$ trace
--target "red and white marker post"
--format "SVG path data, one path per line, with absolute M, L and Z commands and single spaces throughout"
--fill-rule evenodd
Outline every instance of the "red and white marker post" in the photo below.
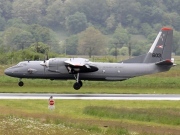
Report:
M 49 100 L 48 106 L 49 110 L 54 110 L 55 108 L 55 102 L 53 98 L 52 99 L 52 95 Z

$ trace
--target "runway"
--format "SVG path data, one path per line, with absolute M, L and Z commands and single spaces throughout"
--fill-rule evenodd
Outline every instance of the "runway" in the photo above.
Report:
M 51 96 L 53 96 L 54 99 L 65 99 L 69 100 L 73 99 L 84 100 L 165 100 L 180 101 L 180 94 L 53 94 L 49 93 L 47 94 L 43 94 L 19 93 L 0 93 L 0 99 L 47 99 Z

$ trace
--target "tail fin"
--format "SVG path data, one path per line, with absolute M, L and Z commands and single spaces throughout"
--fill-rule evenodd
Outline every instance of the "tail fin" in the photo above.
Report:
M 165 60 L 171 60 L 172 47 L 173 35 L 173 30 L 170 28 L 165 27 L 161 29 L 161 30 L 157 36 L 149 51 L 144 60 L 144 63 L 154 63 Z
M 148 53 L 144 55 L 143 55 L 133 58 L 123 61 L 123 63 L 155 63 L 166 60 L 171 60 L 172 47 L 173 37 L 173 31 L 172 29 L 167 27 L 163 27 L 157 36 Z

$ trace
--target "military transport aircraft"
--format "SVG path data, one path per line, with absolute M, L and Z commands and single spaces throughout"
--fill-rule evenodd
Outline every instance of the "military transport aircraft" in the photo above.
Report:
M 148 53 L 143 55 L 128 59 L 118 63 L 112 63 L 92 62 L 87 59 L 83 58 L 50 58 L 49 60 L 41 61 L 26 61 L 20 62 L 16 65 L 5 70 L 5 74 L 9 76 L 19 78 L 18 86 L 22 86 L 25 84 L 21 81 L 23 77 L 24 78 L 50 79 L 51 80 L 62 80 L 75 79 L 76 81 L 73 86 L 75 90 L 79 89 L 83 86 L 82 80 L 101 81 L 121 81 L 138 76 L 168 71 L 175 64 L 171 59 L 172 48 L 173 30 L 168 27 L 163 27 L 160 31 L 150 49 Z

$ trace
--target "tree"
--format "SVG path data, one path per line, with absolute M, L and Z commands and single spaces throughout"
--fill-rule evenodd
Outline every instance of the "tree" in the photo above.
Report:
M 122 27 L 121 24 L 119 24 L 115 31 L 113 35 L 113 39 L 111 41 L 111 49 L 112 47 L 115 48 L 115 53 L 116 59 L 117 61 L 118 51 L 117 53 L 118 49 L 119 48 L 120 48 L 125 45 L 129 45 L 128 44 L 130 40 L 130 36 L 127 30 Z
M 9 28 L 4 32 L 3 37 L 3 41 L 4 47 L 5 45 L 7 49 L 12 50 L 24 49 L 24 48 L 29 46 L 33 41 L 31 33 L 28 32 L 22 29 L 14 27 L 11 27 Z
M 136 2 L 136 0 L 108 0 L 108 2 L 107 3 L 110 11 L 108 11 L 112 14 L 115 14 L 115 18 L 117 23 L 116 24 L 120 23 L 124 26 L 128 26 L 131 25 L 132 27 L 132 23 L 134 23 L 138 17 L 141 11 L 140 10 L 141 5 L 140 4 L 139 2 Z M 117 25 L 116 26 L 117 28 Z
M 6 22 L 4 18 L 0 16 L 0 31 L 3 31 L 5 26 Z
M 79 39 L 78 45 L 78 49 L 79 53 L 84 55 L 87 54 L 91 58 L 92 55 L 99 55 L 104 53 L 107 42 L 106 43 L 105 37 L 101 32 L 93 27 L 90 27 L 88 28 L 80 34 Z
M 45 22 L 46 20 L 48 25 L 48 26 L 52 28 L 57 28 L 55 27 L 63 26 L 65 21 L 65 12 L 64 14 L 65 10 L 64 12 L 65 7 L 64 4 L 66 4 L 61 1 L 57 0 L 56 1 L 52 1 L 48 2 L 50 3 L 46 10 Z
M 180 21 L 180 15 L 178 13 L 174 12 L 172 13 L 171 14 L 171 23 L 172 21 L 171 25 L 177 30 L 180 30 L 180 25 L 179 27 Z
M 77 12 L 73 15 L 71 15 L 67 17 L 66 22 L 66 29 L 72 34 L 76 34 L 86 29 L 87 25 L 87 21 L 86 17 L 84 13 Z
M 87 20 L 93 24 L 94 25 L 99 25 L 99 24 L 103 26 L 107 25 L 105 23 L 105 22 L 107 18 L 109 15 L 108 8 L 107 4 L 105 0 L 82 0 L 80 1 L 81 3 L 79 5 L 79 12 L 81 12 L 85 14 L 87 18 Z
M 124 56 L 127 56 L 128 54 L 128 47 L 122 47 L 120 50 L 120 54 Z
M 29 47 L 32 43 L 36 43 L 37 47 L 39 42 L 44 42 L 42 43 L 50 45 L 52 50 L 59 50 L 58 45 L 58 43 L 55 36 L 53 34 L 49 28 L 40 26 L 40 25 L 35 24 L 33 25 L 29 25 L 27 28 L 27 26 L 24 28 L 13 27 L 9 27 L 3 34 L 3 45 L 7 48 L 11 50 L 13 49 L 17 50 L 18 49 L 23 49 Z
M 17 18 L 12 18 L 14 19 L 10 19 L 7 21 L 6 28 L 13 27 L 14 27 L 22 29 L 26 29 L 28 26 L 28 24 L 23 23 L 23 21 L 22 20 Z
M 35 41 L 36 42 L 41 42 L 48 43 L 46 42 L 50 41 L 50 32 L 49 28 L 40 26 L 41 25 L 34 24 L 32 25 L 30 25 L 28 29 L 28 31 L 32 34 L 33 38 Z
M 34 51 L 38 53 L 47 54 L 48 54 L 50 47 L 48 45 L 41 42 L 39 42 L 37 47 L 36 43 L 32 44 L 30 48 Z
M 43 7 L 43 5 L 42 1 L 38 0 L 17 0 L 13 2 L 13 12 L 12 10 L 14 17 L 16 17 L 20 19 L 24 22 L 30 24 L 34 23 L 38 23 L 38 21 L 41 17 L 41 7 Z
M 57 53 L 59 52 L 59 40 L 57 38 L 55 33 L 50 29 L 46 27 L 43 27 L 37 24 L 32 24 L 34 25 L 30 25 L 28 28 L 28 31 L 32 34 L 34 41 L 35 42 L 36 42 L 37 47 L 39 42 L 43 42 L 44 44 L 48 44 L 50 47 L 50 49 Z
M 173 36 L 174 34 L 173 39 L 173 49 L 174 53 L 179 55 L 180 53 L 180 38 L 179 38 L 180 36 L 180 32 L 174 31 L 174 32 Z
M 147 23 L 143 23 L 141 27 L 141 30 L 142 34 L 146 36 L 146 37 L 153 32 L 152 29 L 152 27 Z
M 76 55 L 77 53 L 78 40 L 78 36 L 77 35 L 73 35 L 71 36 L 67 39 L 66 40 L 65 46 L 66 48 L 66 54 L 71 55 Z
M 33 42 L 32 38 L 32 34 L 29 32 L 23 30 L 18 33 L 16 35 L 13 40 L 13 42 L 16 46 L 17 49 L 22 49 L 23 50 L 25 48 L 29 47 L 32 42 Z
M 116 27 L 115 15 L 113 14 L 111 14 L 110 17 L 107 18 L 106 23 L 106 28 L 109 30 L 114 30 Z
M 128 44 L 128 43 L 130 40 L 130 36 L 127 30 L 122 27 L 121 24 L 119 24 L 115 31 L 113 35 L 114 43 L 119 45 L 118 46 L 118 47 L 122 47 L 124 45 Z
M 11 18 L 12 16 L 12 11 L 11 13 L 12 9 L 12 4 L 11 0 L 0 0 L 0 17 L 1 15 L 4 19 L 5 17 L 5 20 L 7 20 Z
M 115 49 L 117 48 L 110 48 L 108 54 L 115 56 L 116 56 L 116 62 L 117 60 L 117 56 L 119 55 L 120 49 L 119 48 Z

